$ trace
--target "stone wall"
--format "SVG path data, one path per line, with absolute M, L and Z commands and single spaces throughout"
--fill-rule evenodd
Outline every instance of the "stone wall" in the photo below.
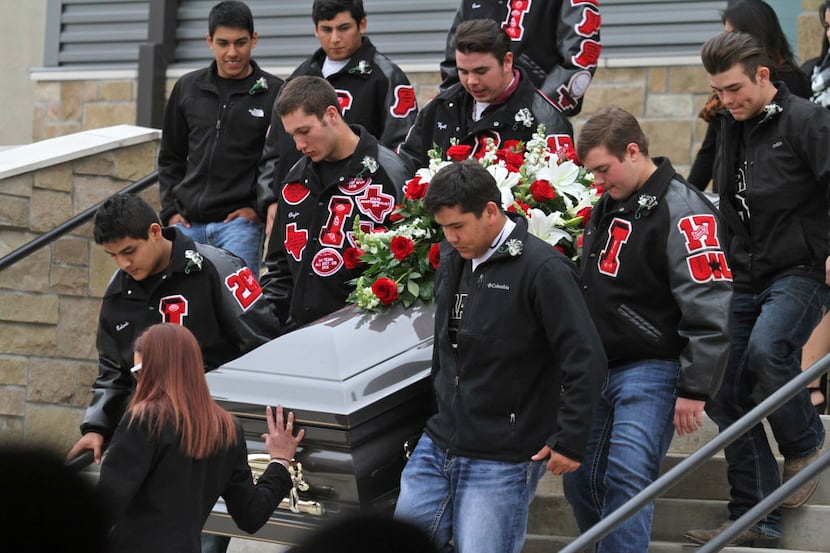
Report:
M 0 442 L 22 442 L 44 444 L 63 453 L 79 438 L 79 421 L 90 399 L 90 386 L 97 374 L 95 335 L 100 299 L 114 268 L 107 255 L 91 239 L 91 223 L 87 223 L 0 273 Z M 158 144 L 157 140 L 96 154 L 0 180 L 0 256 L 4 255 L 155 170 Z M 143 194 L 157 206 L 158 190 L 153 187 Z

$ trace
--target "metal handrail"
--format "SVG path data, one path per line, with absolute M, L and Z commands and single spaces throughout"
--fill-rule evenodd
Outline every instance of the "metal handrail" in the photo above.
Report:
M 63 236 L 79 226 L 92 219 L 103 201 L 92 206 L 49 231 L 14 250 L 0 259 L 0 271 L 10 266 Z M 158 172 L 153 172 L 123 189 L 118 193 L 136 194 L 150 187 L 158 181 Z
M 830 354 L 828 354 L 772 394 L 750 411 L 706 444 L 656 480 L 628 501 L 559 551 L 559 553 L 577 553 L 597 542 L 654 499 L 678 483 L 711 457 L 764 419 L 791 398 L 805 389 L 809 383 L 819 378 L 830 369 Z M 793 491 L 798 487 L 793 482 L 807 481 L 808 477 L 799 478 L 805 469 L 745 514 L 721 534 L 725 543 L 749 527 L 789 496 L 787 492 L 791 487 Z M 830 459 L 824 453 L 820 467 L 830 464 Z

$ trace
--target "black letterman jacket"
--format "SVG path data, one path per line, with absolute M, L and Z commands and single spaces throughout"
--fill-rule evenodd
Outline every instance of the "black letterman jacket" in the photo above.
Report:
M 326 78 L 337 91 L 343 118 L 349 125 L 360 125 L 389 149 L 394 150 L 403 142 L 409 129 L 414 123 L 418 111 L 415 90 L 405 73 L 387 57 L 378 51 L 368 38 L 364 36 L 361 45 L 344 68 Z M 259 187 L 271 189 L 274 195 L 264 198 L 265 203 L 276 201 L 276 193 L 286 174 L 302 156 L 296 149 L 293 139 L 287 135 L 275 108 L 271 116 L 271 125 L 266 142 L 260 167 Z M 319 48 L 315 53 L 294 70 L 288 80 L 301 76 L 321 76 L 326 53 Z
M 352 130 L 360 137 L 357 147 L 339 179 L 333 182 L 321 182 L 314 163 L 305 155 L 289 172 L 279 193 L 277 213 L 265 261 L 267 272 L 260 278 L 264 292 L 280 320 L 288 326 L 307 324 L 344 306 L 346 298 L 353 288 L 348 282 L 362 274 L 360 268 L 349 269 L 344 266 L 343 251 L 354 245 L 352 237 L 354 220 L 359 216 L 365 231 L 389 225 L 389 217 L 402 195 L 403 184 L 410 176 L 401 160 L 395 153 L 379 144 L 376 138 L 360 127 L 352 125 Z M 378 164 L 375 173 L 370 172 L 363 163 L 368 156 Z
M 447 36 L 445 59 L 441 64 L 442 90 L 458 82 L 454 50 L 450 47 L 457 28 L 461 22 L 473 19 L 491 19 L 501 24 L 511 37 L 511 50 L 514 56 L 514 66 L 522 69 L 542 92 L 547 96 L 568 116 L 579 114 L 582 98 L 594 74 L 601 49 L 599 0 L 526 0 L 520 3 L 513 0 L 462 0 Z
M 108 439 L 115 430 L 134 387 L 134 380 L 129 371 L 133 364 L 133 345 L 140 332 L 154 324 L 165 322 L 182 324 L 192 331 L 201 346 L 207 371 L 238 357 L 275 337 L 279 331 L 278 321 L 273 316 L 252 273 L 239 258 L 222 249 L 195 243 L 174 227 L 163 228 L 163 236 L 173 242 L 171 261 L 149 295 L 126 273 L 120 270 L 115 273 L 103 297 L 97 334 L 97 346 L 99 357 L 99 374 L 92 387 L 93 396 L 80 428 L 83 434 L 94 430 Z M 194 252 L 201 257 L 201 268 L 193 259 L 198 259 Z
M 732 277 L 724 252 L 725 230 L 716 210 L 700 192 L 684 181 L 666 158 L 656 158 L 657 170 L 640 189 L 623 202 L 616 202 L 606 193 L 594 208 L 586 228 L 580 275 L 584 296 L 603 341 L 611 370 L 622 364 L 649 359 L 679 360 L 681 368 L 678 390 L 680 396 L 700 400 L 711 399 L 719 388 L 729 351 L 729 330 Z M 638 204 L 655 204 L 649 209 Z

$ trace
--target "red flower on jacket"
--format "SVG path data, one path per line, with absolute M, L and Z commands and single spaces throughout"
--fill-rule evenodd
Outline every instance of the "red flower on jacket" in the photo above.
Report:
M 543 180 L 537 180 L 530 186 L 530 193 L 535 201 L 541 203 L 545 201 L 556 199 L 556 194 L 550 182 Z
M 428 255 L 428 259 L 430 264 L 433 269 L 437 269 L 439 265 L 440 259 L 440 248 L 438 243 L 433 243 L 430 248 Z
M 389 246 L 394 258 L 400 261 L 405 259 L 414 252 L 414 244 L 412 240 L 403 236 L 395 236 L 391 241 Z
M 381 304 L 386 305 L 394 303 L 398 297 L 397 285 L 395 281 L 390 278 L 383 277 L 379 278 L 373 283 L 372 288 L 373 293 L 379 298 Z
M 417 176 L 406 182 L 404 190 L 406 199 L 416 200 L 420 200 L 424 198 L 428 187 L 428 183 L 422 181 L 420 176 Z
M 468 158 L 473 148 L 469 145 L 457 144 L 449 148 L 446 153 L 449 158 L 453 161 L 462 161 Z
M 361 257 L 366 252 L 356 247 L 350 247 L 343 251 L 343 259 L 345 267 L 350 270 L 354 269 L 362 263 L 363 263 Z

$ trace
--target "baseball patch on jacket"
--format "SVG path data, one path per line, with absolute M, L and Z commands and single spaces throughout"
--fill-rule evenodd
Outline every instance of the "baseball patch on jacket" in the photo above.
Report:
M 338 271 L 343 264 L 343 259 L 339 252 L 331 248 L 324 248 L 317 252 L 314 257 L 311 264 L 313 271 L 318 275 L 324 277 L 330 276 Z
M 298 205 L 308 197 L 310 193 L 309 189 L 299 183 L 286 183 L 282 189 L 282 195 L 285 202 L 291 205 Z

